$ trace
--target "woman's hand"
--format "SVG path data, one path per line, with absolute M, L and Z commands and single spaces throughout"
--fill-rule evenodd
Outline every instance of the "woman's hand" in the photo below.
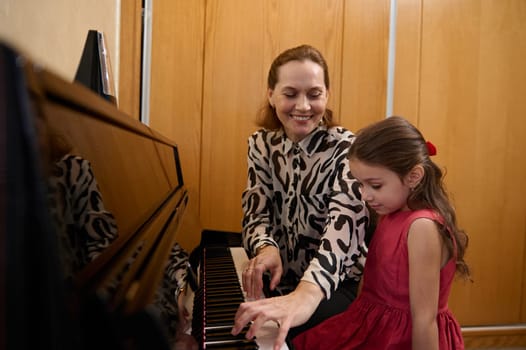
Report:
M 246 295 L 249 300 L 258 299 L 263 296 L 263 281 L 262 276 L 265 271 L 270 271 L 271 276 L 270 289 L 274 291 L 281 278 L 283 271 L 281 260 L 278 248 L 268 244 L 259 250 L 257 256 L 249 261 L 247 266 L 242 274 L 242 278 L 243 288 L 246 293 Z
M 188 310 L 187 305 L 189 300 L 193 300 L 194 296 L 194 292 L 189 292 L 189 288 L 183 288 L 179 294 L 177 299 L 179 318 L 175 335 L 174 343 L 172 349 L 175 350 L 198 350 L 198 344 L 195 338 L 191 335 L 187 334 L 190 328 L 191 324 L 190 320 L 191 316 Z
M 178 311 L 178 326 L 177 333 L 186 333 L 190 329 L 191 325 L 191 316 L 188 310 L 187 306 L 189 298 L 193 299 L 194 294 L 188 292 L 188 285 L 181 289 L 177 297 Z
M 242 303 L 238 309 L 235 318 L 235 322 L 231 332 L 234 335 L 239 334 L 246 324 L 253 322 L 246 335 L 246 339 L 252 339 L 263 325 L 268 321 L 275 321 L 279 326 L 279 330 L 274 345 L 274 350 L 279 350 L 283 344 L 290 328 L 298 326 L 306 322 L 313 314 L 324 295 L 319 286 L 311 283 L 302 281 L 297 287 L 295 291 L 287 295 L 265 299 Z

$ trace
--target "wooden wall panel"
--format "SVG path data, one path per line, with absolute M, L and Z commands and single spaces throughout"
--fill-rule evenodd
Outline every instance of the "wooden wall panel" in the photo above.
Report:
M 121 1 L 121 8 L 120 49 L 119 62 L 119 88 L 117 100 L 119 109 L 135 119 L 139 120 L 140 116 L 140 98 L 141 70 L 141 45 L 142 23 L 141 19 L 142 5 L 142 0 L 134 0 L 130 1 Z
M 407 74 L 409 83 L 398 82 L 399 109 L 410 114 L 417 110 L 418 125 L 427 137 L 438 146 L 436 161 L 447 170 L 446 182 L 456 205 L 459 221 L 471 237 L 467 258 L 472 267 L 474 283 L 457 282 L 454 286 L 449 304 L 463 326 L 524 323 L 525 290 L 524 285 L 526 224 L 525 220 L 526 194 L 526 165 L 524 158 L 526 146 L 520 141 L 526 131 L 526 101 L 523 97 L 526 93 L 526 31 L 524 25 L 526 18 L 526 3 L 520 0 L 498 1 L 476 1 L 430 0 L 423 2 L 421 22 L 421 52 L 416 48 L 398 52 L 399 56 L 405 54 L 414 56 L 398 61 L 396 76 Z M 413 25 L 418 26 L 418 9 L 413 8 Z M 415 61 L 419 78 L 415 80 L 415 70 L 405 63 Z
M 464 328 L 463 335 L 465 347 L 466 350 L 480 350 L 484 349 L 489 350 L 496 350 L 500 349 L 505 350 L 521 350 L 526 349 L 526 326 L 519 326 L 501 327 L 482 327 L 478 329 L 474 327 Z
M 241 195 L 246 185 L 247 137 L 256 130 L 254 122 L 257 111 L 266 96 L 266 78 L 269 66 L 273 58 L 284 49 L 305 43 L 316 46 L 325 54 L 329 65 L 337 72 L 340 58 L 342 17 L 342 1 L 267 1 L 253 2 L 238 0 L 207 0 L 205 59 L 203 98 L 203 139 L 202 148 L 201 219 L 204 227 L 240 232 L 241 228 Z M 338 90 L 338 79 L 332 88 Z
M 206 16 L 205 73 L 203 91 L 203 138 L 201 158 L 202 164 L 200 217 L 204 227 L 239 232 L 241 223 L 241 193 L 245 184 L 246 170 L 246 138 L 253 129 L 252 123 L 262 95 L 264 79 L 264 48 L 262 44 L 264 36 L 263 2 L 228 1 L 207 1 Z
M 199 193 L 201 138 L 202 82 L 203 76 L 204 0 L 190 1 L 155 0 L 153 6 L 151 75 L 150 126 L 177 143 L 183 170 L 183 177 L 189 192 L 189 203 L 177 238 L 182 247 L 189 251 L 199 243 L 201 228 L 199 217 Z
M 367 117 L 360 111 L 375 110 L 367 116 L 383 115 L 385 106 L 385 88 L 381 87 L 385 79 L 386 59 L 382 58 L 387 49 L 388 23 L 388 0 L 376 3 L 338 0 L 326 1 L 280 1 L 250 2 L 235 0 L 188 2 L 157 0 L 153 8 L 153 32 L 150 117 L 152 127 L 178 142 L 181 152 L 186 181 L 190 191 L 190 223 L 185 231 L 197 236 L 202 228 L 236 231 L 241 230 L 241 194 L 246 184 L 246 158 L 247 138 L 256 128 L 254 122 L 257 111 L 265 97 L 267 70 L 273 58 L 284 49 L 304 43 L 312 44 L 321 50 L 327 59 L 331 75 L 331 94 L 329 105 L 338 116 L 340 111 L 354 110 L 341 118 L 343 126 L 351 127 L 356 125 L 348 122 L 356 115 L 363 115 L 361 125 Z M 198 237 L 186 238 L 187 233 L 181 239 L 183 246 L 189 249 L 197 243 Z M 363 33 L 367 33 L 367 39 L 358 38 Z M 299 12 L 302 16 L 290 16 Z M 357 88 L 362 82 L 365 88 Z
M 373 1 L 345 0 L 344 13 L 343 44 L 341 78 L 341 124 L 353 131 L 385 117 L 386 103 L 387 64 L 388 56 L 389 24 L 390 0 Z
M 307 3 L 295 0 L 297 1 L 279 1 L 269 2 L 265 9 L 266 34 L 265 39 L 266 52 L 265 71 L 265 83 L 269 66 L 277 54 L 286 49 L 303 43 L 312 45 L 321 51 L 329 68 L 330 81 L 328 105 L 338 118 L 340 112 L 342 57 L 343 35 L 342 30 L 343 26 L 345 1 L 340 0 L 320 1 L 311 1 Z M 291 22 L 291 14 L 302 13 L 298 16 Z
M 397 0 L 396 37 L 396 46 L 393 107 L 393 114 L 405 117 L 416 125 L 418 121 L 420 89 L 421 40 L 422 30 L 422 0 Z

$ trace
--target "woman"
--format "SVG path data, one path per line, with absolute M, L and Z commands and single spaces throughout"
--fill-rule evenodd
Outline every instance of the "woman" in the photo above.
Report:
M 246 335 L 250 339 L 267 320 L 277 321 L 281 328 L 275 343 L 276 349 L 282 345 L 290 329 L 291 337 L 331 316 L 345 310 L 355 297 L 362 270 L 366 250 L 364 242 L 365 232 L 369 222 L 367 208 L 361 200 L 357 184 L 350 176 L 346 156 L 354 136 L 350 131 L 335 125 L 331 109 L 327 108 L 329 93 L 329 76 L 326 61 L 318 50 L 307 44 L 284 51 L 276 58 L 269 69 L 267 101 L 258 124 L 263 127 L 249 138 L 248 165 L 248 185 L 243 194 L 243 243 L 251 259 L 243 275 L 243 286 L 248 298 L 259 299 L 264 285 L 263 276 L 268 276 L 271 298 L 244 303 L 239 308 L 232 334 L 238 334 L 245 325 L 253 321 Z

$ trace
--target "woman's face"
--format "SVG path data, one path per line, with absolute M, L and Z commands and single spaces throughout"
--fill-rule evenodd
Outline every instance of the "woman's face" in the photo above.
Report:
M 269 89 L 268 96 L 270 105 L 274 107 L 277 115 L 284 128 L 286 134 L 293 142 L 298 142 L 312 132 L 319 124 L 325 112 L 328 99 L 328 91 L 324 82 L 324 72 L 321 66 L 309 60 L 304 61 L 291 61 L 281 66 L 278 71 L 278 81 L 274 89 Z

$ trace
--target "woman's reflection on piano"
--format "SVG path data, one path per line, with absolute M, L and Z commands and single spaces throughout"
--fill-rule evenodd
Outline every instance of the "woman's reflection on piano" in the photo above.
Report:
M 105 208 L 102 196 L 95 176 L 89 161 L 79 156 L 71 154 L 73 148 L 69 142 L 48 123 L 42 113 L 37 113 L 37 127 L 44 169 L 48 177 L 48 197 L 50 214 L 58 234 L 61 263 L 66 280 L 70 280 L 75 274 L 92 261 L 116 239 L 118 235 L 117 223 L 112 213 Z
M 118 237 L 117 224 L 113 215 L 105 208 L 98 185 L 89 161 L 78 156 L 67 154 L 54 163 L 49 182 L 49 192 L 51 204 L 51 214 L 60 234 L 61 245 L 63 246 L 62 262 L 66 278 L 71 277 L 99 255 Z
M 37 118 L 40 147 L 48 183 L 48 195 L 50 214 L 57 231 L 62 272 L 68 285 L 72 286 L 73 277 L 103 252 L 118 236 L 118 227 L 114 215 L 105 207 L 102 195 L 90 161 L 72 153 L 73 148 L 68 141 L 42 118 Z M 166 263 L 162 282 L 157 289 L 153 305 L 160 317 L 170 348 L 182 350 L 197 350 L 197 343 L 188 333 L 190 325 L 189 313 L 184 305 L 187 275 L 189 263 L 189 254 L 176 242 L 171 250 L 169 258 Z M 121 281 L 114 281 L 117 285 Z

